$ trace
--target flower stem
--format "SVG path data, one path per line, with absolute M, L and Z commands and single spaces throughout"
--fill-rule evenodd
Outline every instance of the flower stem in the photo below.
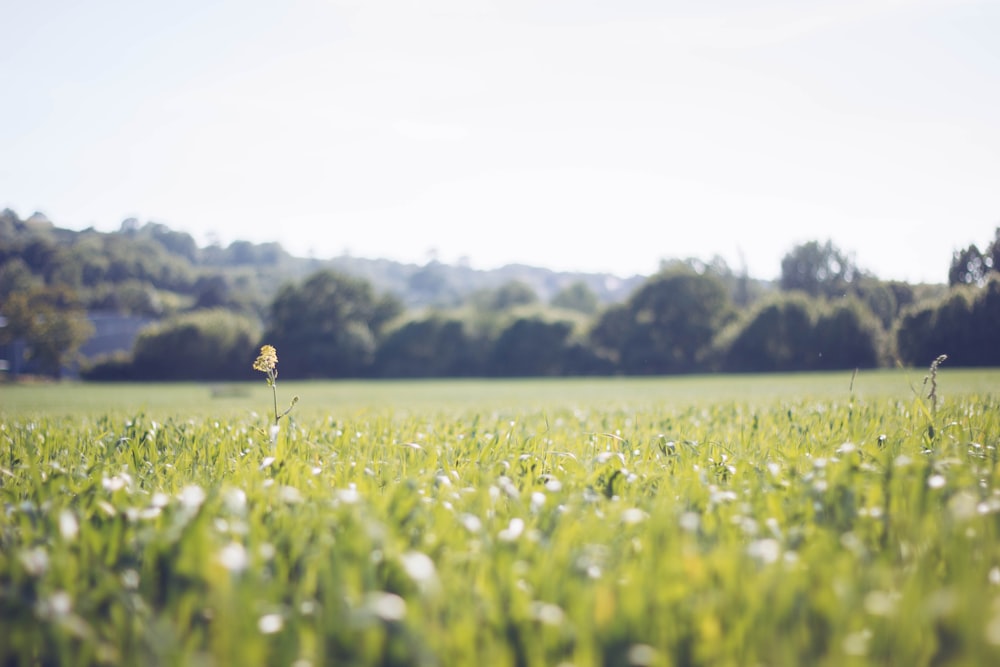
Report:
M 276 388 L 274 383 L 272 381 L 272 390 L 274 406 L 275 424 L 276 426 L 279 422 L 280 418 L 278 414 L 277 402 L 276 393 Z

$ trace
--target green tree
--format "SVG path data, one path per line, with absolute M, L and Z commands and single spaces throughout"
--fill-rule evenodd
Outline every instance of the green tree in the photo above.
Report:
M 20 250 L 20 257 L 34 274 L 45 276 L 53 270 L 60 250 L 54 241 L 46 235 L 31 237 Z
M 1000 273 L 994 272 L 984 287 L 973 301 L 971 314 L 970 349 L 975 352 L 975 364 L 979 366 L 1000 367 L 1000 346 L 997 342 L 1000 338 Z M 998 229 L 998 238 L 1000 238 L 1000 229 Z
M 968 366 L 967 331 L 971 318 L 972 306 L 972 291 L 968 288 L 959 288 L 951 291 L 947 297 L 936 303 L 928 303 L 910 311 L 902 318 L 896 334 L 896 346 L 900 360 L 909 365 L 924 367 L 940 354 L 948 354 L 949 365 Z
M 987 248 L 986 255 L 991 267 L 994 272 L 1000 272 L 1000 225 L 995 230 L 993 239 Z
M 630 311 L 625 303 L 609 305 L 600 315 L 592 325 L 587 336 L 587 342 L 597 355 L 608 362 L 615 370 L 621 370 L 621 352 L 624 348 L 632 325 L 632 319 Z
M 948 354 L 948 365 L 961 366 L 1000 366 L 1000 346 L 996 342 L 1000 337 L 1000 275 L 990 278 L 982 288 L 959 287 L 953 289 L 946 298 L 937 303 L 926 304 L 910 311 L 902 318 L 896 333 L 896 347 L 901 361 L 912 366 L 925 366 L 940 354 Z
M 896 315 L 899 316 L 904 309 L 915 303 L 917 296 L 913 286 L 906 282 L 898 281 L 889 281 L 884 284 L 892 291 L 896 306 Z
M 552 306 L 591 315 L 597 312 L 600 304 L 597 296 L 584 281 L 577 281 L 561 289 L 551 300 Z
M 725 287 L 734 305 L 739 308 L 748 307 L 760 297 L 762 292 L 762 283 L 751 279 L 745 263 L 741 254 L 741 265 L 738 271 L 734 270 L 722 256 L 714 255 L 707 261 L 697 258 L 675 259 L 663 260 L 660 264 L 660 271 L 664 272 L 674 269 L 690 269 L 699 274 L 711 275 L 719 279 Z
M 172 317 L 145 330 L 139 335 L 134 346 L 130 374 L 133 379 L 154 380 L 213 380 L 246 378 L 251 375 L 250 366 L 254 356 L 260 333 L 259 326 L 251 319 L 225 310 L 217 309 L 198 311 Z
M 427 319 L 408 322 L 389 333 L 378 347 L 376 358 L 376 373 L 383 377 L 456 377 L 480 375 L 483 371 L 484 362 L 483 341 L 469 334 L 461 321 L 432 315 Z
M 41 371 L 52 376 L 59 376 L 65 366 L 74 361 L 81 345 L 93 334 L 93 327 L 88 320 L 75 292 L 64 286 L 42 286 L 9 294 L 0 308 L 0 314 L 6 319 L 6 326 L 0 328 L 0 344 L 9 344 L 20 339 L 27 345 L 27 358 L 37 363 Z
M 814 303 L 803 295 L 790 294 L 758 305 L 740 321 L 732 325 L 717 341 L 724 370 L 735 372 L 773 372 L 809 369 L 817 353 L 814 338 Z
M 934 340 L 935 307 L 929 304 L 908 310 L 901 318 L 895 333 L 896 341 L 896 351 L 900 362 L 912 366 L 926 366 L 940 354 L 944 354 L 942 341 Z
M 934 315 L 931 340 L 940 346 L 940 351 L 936 354 L 948 354 L 950 366 L 977 366 L 975 359 L 976 353 L 972 344 L 974 303 L 980 291 L 972 288 L 960 288 L 952 291 L 948 297 L 936 307 Z
M 493 347 L 489 364 L 491 374 L 501 376 L 523 377 L 530 376 L 556 376 L 566 374 L 565 362 L 567 353 L 570 347 L 569 338 L 573 328 L 572 323 L 560 321 L 549 322 L 537 317 L 517 319 L 501 332 Z
M 10 295 L 19 292 L 25 292 L 41 286 L 42 282 L 38 277 L 34 275 L 24 261 L 15 256 L 0 264 L 0 303 L 6 302 Z
M 449 281 L 449 273 L 446 266 L 436 261 L 432 261 L 417 270 L 406 280 L 406 288 L 414 302 L 421 305 L 448 306 L 457 304 L 460 300 L 456 290 Z
M 510 281 L 495 289 L 481 290 L 473 295 L 472 300 L 478 309 L 489 312 L 499 312 L 508 310 L 518 307 L 537 303 L 539 299 L 536 293 L 529 284 L 519 281 Z
M 877 367 L 884 358 L 885 334 L 877 318 L 862 302 L 853 297 L 830 303 L 811 299 L 802 294 L 793 293 L 781 295 L 758 306 L 720 335 L 716 345 L 723 370 L 738 372 L 779 372 Z
M 874 277 L 865 276 L 856 281 L 853 292 L 856 296 L 877 318 L 882 329 L 887 331 L 891 329 L 899 314 L 900 306 L 896 297 L 896 292 L 890 284 L 881 281 Z
M 164 315 L 165 308 L 156 289 L 148 283 L 133 280 L 129 280 L 118 284 L 103 284 L 99 287 L 91 291 L 88 300 L 88 306 L 91 310 L 108 311 L 123 314 L 148 317 L 159 317 Z
M 815 297 L 821 296 L 832 298 L 846 295 L 851 285 L 859 275 L 859 271 L 852 258 L 828 240 L 822 244 L 816 241 L 811 241 L 797 246 L 784 256 L 781 262 L 780 286 L 785 291 L 798 290 Z
M 953 253 L 948 275 L 948 286 L 965 285 L 983 286 L 992 273 L 1000 272 L 1000 226 L 994 230 L 994 237 L 982 251 L 974 244 Z
M 311 275 L 301 285 L 287 284 L 278 293 L 271 305 L 270 322 L 264 340 L 281 351 L 281 372 L 283 377 L 357 377 L 370 372 L 379 340 L 388 322 L 403 311 L 399 301 L 392 297 L 376 295 L 371 285 L 366 281 L 326 270 Z
M 984 284 L 987 277 L 993 268 L 993 260 L 989 254 L 985 255 L 974 244 L 954 253 L 952 259 L 948 275 L 948 286 L 965 285 L 971 285 L 980 286 Z
M 852 298 L 837 302 L 821 313 L 815 325 L 815 344 L 818 351 L 810 367 L 819 370 L 830 370 L 860 368 L 873 368 L 879 366 L 883 356 L 883 332 L 880 324 L 874 314 L 858 300 Z
M 655 374 L 692 372 L 705 369 L 712 339 L 733 314 L 729 293 L 718 277 L 710 273 L 699 273 L 688 267 L 674 266 L 664 272 L 650 278 L 623 306 L 610 308 L 603 314 L 590 332 L 590 341 L 599 354 L 617 363 L 619 369 L 628 374 Z
M 155 240 L 170 253 L 182 257 L 193 264 L 198 260 L 198 247 L 193 237 L 186 233 L 172 230 L 164 224 L 149 222 L 140 229 L 139 233 Z

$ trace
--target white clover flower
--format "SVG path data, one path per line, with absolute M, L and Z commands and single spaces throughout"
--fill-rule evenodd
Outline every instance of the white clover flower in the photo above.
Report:
M 383 592 L 374 592 L 366 596 L 365 607 L 377 617 L 384 621 L 391 622 L 400 621 L 405 618 L 407 609 L 405 600 L 399 596 L 395 594 Z
M 194 511 L 198 509 L 206 499 L 206 492 L 200 486 L 194 485 L 189 485 L 182 490 L 179 497 L 181 505 L 187 510 Z
M 430 557 L 423 553 L 414 551 L 411 551 L 404 554 L 399 558 L 405 572 L 417 583 L 428 583 L 433 581 L 436 577 L 436 570 L 434 562 Z
M 63 509 L 59 515 L 59 530 L 62 537 L 68 541 L 74 541 L 79 532 L 79 524 L 73 512 L 67 509 Z
M 777 540 L 770 538 L 766 538 L 752 542 L 748 545 L 747 552 L 749 556 L 764 564 L 770 564 L 776 562 L 781 555 L 781 548 L 780 544 Z
M 629 525 L 638 524 L 647 518 L 647 514 L 639 508 L 628 508 L 622 512 L 622 522 Z
M 532 512 L 536 513 L 542 509 L 546 501 L 546 497 L 544 493 L 536 491 L 531 494 L 530 507 Z
M 459 518 L 464 528 L 470 532 L 475 534 L 480 532 L 482 529 L 482 522 L 477 516 L 470 514 L 462 514 Z
M 510 520 L 508 527 L 499 532 L 498 537 L 501 541 L 512 542 L 518 539 L 524 531 L 525 523 L 523 519 L 516 517 Z
M 222 548 L 217 555 L 218 562 L 225 568 L 231 572 L 239 573 L 245 570 L 249 564 L 249 556 L 244 546 L 237 542 L 232 542 Z
M 31 576 L 38 577 L 42 575 L 48 570 L 49 564 L 49 557 L 47 552 L 41 547 L 37 547 L 33 549 L 21 552 L 20 559 L 25 569 Z
M 360 493 L 358 491 L 355 484 L 351 483 L 347 489 L 342 489 L 337 491 L 337 497 L 338 501 L 347 504 L 357 504 L 361 499 Z
M 297 504 L 303 502 L 303 497 L 300 491 L 295 487 L 285 485 L 279 488 L 279 498 L 287 504 Z
M 565 620 L 565 613 L 562 608 L 554 604 L 536 601 L 532 603 L 531 612 L 533 618 L 543 624 L 553 626 L 558 626 Z
M 225 491 L 223 495 L 223 502 L 226 508 L 230 513 L 240 515 L 245 514 L 247 507 L 247 498 L 246 494 L 242 489 L 234 488 L 230 488 Z
M 258 630 L 264 635 L 278 633 L 283 627 L 283 617 L 279 614 L 268 614 L 259 618 L 258 623 Z
M 681 528 L 688 532 L 696 532 L 700 526 L 700 514 L 689 511 L 682 514 L 679 521 Z
M 111 493 L 124 489 L 131 481 L 128 475 L 123 473 L 112 477 L 102 477 L 102 485 L 105 490 Z

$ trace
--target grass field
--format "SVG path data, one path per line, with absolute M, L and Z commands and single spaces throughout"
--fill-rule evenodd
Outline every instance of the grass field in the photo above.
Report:
M 734 402 L 755 405 L 789 401 L 899 398 L 908 400 L 921 390 L 925 371 L 877 371 L 847 372 L 756 375 L 716 375 L 658 378 L 599 378 L 571 379 L 293 382 L 279 381 L 282 395 L 303 397 L 295 415 L 313 417 L 340 416 L 361 411 L 459 413 L 472 410 L 486 413 L 592 407 L 623 409 L 684 407 Z M 263 382 L 206 384 L 58 384 L 0 385 L 0 416 L 48 415 L 60 416 L 147 412 L 164 417 L 181 415 L 249 418 L 254 411 L 264 413 L 271 404 L 270 391 Z M 1000 370 L 944 369 L 948 380 L 941 394 L 1000 393 Z
M 769 376 L 481 382 L 277 383 L 282 407 L 297 393 L 301 400 L 271 441 L 272 395 L 263 382 L 252 385 L 0 386 L 0 665 L 577 665 L 1000 665 L 1000 372 L 943 370 L 937 375 L 938 401 L 929 400 L 919 372 Z

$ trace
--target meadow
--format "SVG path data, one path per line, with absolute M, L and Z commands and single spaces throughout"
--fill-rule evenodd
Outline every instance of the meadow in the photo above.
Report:
M 279 406 L 301 399 L 275 433 L 271 390 L 263 383 L 219 385 L 0 385 L 0 665 L 578 665 L 1000 665 L 1000 371 L 958 371 L 943 367 L 933 397 L 921 371 L 790 375 L 580 380 L 276 383 Z

